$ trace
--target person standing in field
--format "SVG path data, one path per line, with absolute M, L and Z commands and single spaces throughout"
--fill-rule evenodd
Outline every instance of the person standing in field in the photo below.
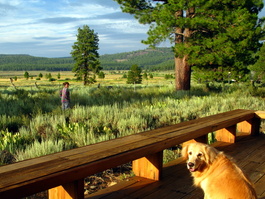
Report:
M 66 109 L 70 108 L 70 95 L 69 86 L 69 82 L 64 82 L 63 85 L 64 87 L 63 88 L 60 92 L 61 101 L 62 105 L 62 110 L 66 110 Z

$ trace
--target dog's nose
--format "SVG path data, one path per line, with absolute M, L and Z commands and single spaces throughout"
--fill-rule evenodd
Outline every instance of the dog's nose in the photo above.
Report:
M 190 162 L 188 164 L 189 167 L 194 167 L 194 163 Z

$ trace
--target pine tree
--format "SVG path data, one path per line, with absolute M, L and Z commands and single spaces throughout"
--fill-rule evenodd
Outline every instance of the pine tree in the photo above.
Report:
M 114 0 L 120 4 L 123 11 L 134 15 L 139 22 L 143 24 L 151 24 L 148 33 L 148 39 L 142 43 L 154 46 L 168 39 L 172 42 L 175 55 L 175 66 L 176 90 L 190 90 L 191 68 L 193 66 L 208 68 L 231 67 L 240 72 L 247 72 L 247 65 L 256 62 L 255 57 L 252 56 L 260 47 L 259 39 L 264 35 L 261 25 L 262 21 L 258 19 L 258 13 L 263 7 L 263 0 L 169 0 Z
M 130 70 L 128 71 L 127 80 L 127 84 L 141 84 L 142 82 L 142 74 L 141 76 L 142 69 L 137 65 L 132 65 Z
M 29 77 L 29 73 L 27 71 L 24 73 L 24 76 L 28 81 Z
M 76 74 L 77 78 L 81 78 L 84 82 L 84 85 L 91 84 L 96 82 L 95 78 L 95 74 L 98 74 L 101 69 L 99 59 L 98 49 L 98 44 L 99 40 L 97 34 L 86 25 L 84 25 L 83 28 L 78 28 L 77 40 L 72 47 L 73 49 L 71 53 L 75 61 L 75 64 L 73 70 Z M 93 74 L 90 73 L 92 72 Z
M 103 79 L 105 78 L 105 73 L 102 71 L 98 73 L 98 78 Z
M 256 82 L 258 79 L 258 81 L 262 80 L 265 81 L 265 46 L 263 42 L 263 46 L 262 46 L 260 51 L 258 53 L 259 58 L 257 62 L 253 65 L 249 67 L 250 69 L 251 71 L 252 69 L 254 76 L 253 74 L 253 78 Z

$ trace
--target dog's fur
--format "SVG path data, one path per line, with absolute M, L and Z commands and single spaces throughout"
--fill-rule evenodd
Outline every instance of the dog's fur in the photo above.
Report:
M 256 193 L 250 180 L 245 176 L 240 168 L 234 163 L 223 153 L 208 145 L 200 143 L 191 143 L 183 147 L 182 151 L 182 155 L 187 161 L 187 166 L 191 173 L 194 179 L 194 186 L 201 187 L 204 192 L 204 199 L 257 199 Z

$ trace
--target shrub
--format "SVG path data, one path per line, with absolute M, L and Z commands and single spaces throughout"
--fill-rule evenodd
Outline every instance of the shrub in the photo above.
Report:
M 165 77 L 165 79 L 174 79 L 174 76 L 171 74 L 167 74 L 163 77 Z
M 249 85 L 233 84 L 225 85 L 221 84 L 211 85 L 214 88 L 222 85 L 222 92 L 217 92 L 205 91 L 203 85 L 197 85 L 193 87 L 191 91 L 175 91 L 173 87 L 157 85 L 127 85 L 119 88 L 115 86 L 113 89 L 88 87 L 80 86 L 74 87 L 71 94 L 72 102 L 75 106 L 66 113 L 62 113 L 58 93 L 58 85 L 56 88 L 23 90 L 6 89 L 1 92 L 0 102 L 0 130 L 4 131 L 1 136 L 10 139 L 9 144 L 2 144 L 2 148 L 21 160 L 25 158 L 34 157 L 38 154 L 44 154 L 44 152 L 36 152 L 43 150 L 46 146 L 48 154 L 49 153 L 95 143 L 106 140 L 128 135 L 193 119 L 239 108 L 246 109 L 261 110 L 265 110 L 264 99 L 253 96 Z M 58 149 L 53 149 L 52 144 L 58 147 Z M 256 89 L 262 91 L 262 87 Z M 170 157 L 176 156 L 171 154 Z M 68 119 L 66 123 L 66 116 Z
M 43 156 L 45 155 L 54 153 L 69 149 L 73 148 L 71 144 L 68 143 L 63 140 L 44 140 L 40 142 L 36 140 L 36 141 L 32 143 L 32 145 L 28 147 L 24 150 L 19 150 L 17 153 L 16 158 L 19 162 L 20 161 L 27 159 Z

